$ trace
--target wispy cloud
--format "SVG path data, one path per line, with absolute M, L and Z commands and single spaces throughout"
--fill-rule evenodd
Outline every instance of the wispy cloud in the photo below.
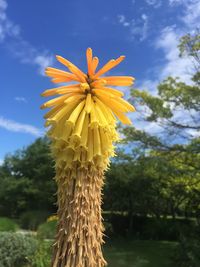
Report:
M 27 99 L 24 97 L 16 96 L 18 97 L 13 98 L 18 102 L 22 102 L 27 103 Z
M 6 10 L 8 5 L 6 1 L 4 0 L 0 0 L 0 42 L 3 42 L 6 38 L 7 36 L 12 37 L 18 37 L 20 34 L 20 29 L 19 25 L 15 24 L 7 17 Z
M 7 119 L 1 116 L 0 119 L 0 127 L 12 132 L 16 132 L 27 133 L 32 135 L 38 137 L 42 136 L 44 133 L 42 130 L 34 126 L 27 124 L 20 123 L 12 120 Z
M 162 1 L 160 0 L 145 0 L 146 4 L 148 4 L 148 5 L 153 7 L 156 8 L 160 7 L 162 3 Z
M 127 21 L 125 15 L 118 15 L 118 22 L 124 26 L 125 27 L 126 27 L 130 26 L 130 22 Z
M 187 1 L 189 0 L 169 0 L 169 5 L 172 6 L 183 4 L 186 2 L 189 2 L 191 0 Z
M 21 63 L 29 64 L 38 66 L 39 72 L 39 73 L 43 75 L 44 73 L 44 68 L 52 64 L 53 60 L 53 58 L 49 51 L 45 50 L 40 50 L 36 48 L 27 41 L 25 40 L 21 34 L 21 30 L 20 26 L 13 22 L 7 15 L 7 10 L 8 4 L 6 0 L 0 0 L 0 43 L 2 43 L 6 44 L 6 46 L 11 52 L 13 56 L 19 59 Z
M 185 10 L 185 14 L 182 18 L 182 19 L 186 26 L 192 30 L 193 29 L 200 26 L 200 1 L 198 0 L 187 0 L 184 2 Z
M 134 39 L 139 36 L 139 40 L 142 41 L 143 41 L 147 38 L 149 25 L 149 19 L 147 15 L 146 14 L 142 14 L 140 19 L 138 20 L 132 20 L 131 30 L 130 28 L 130 30 L 132 39 Z
M 179 58 L 179 51 L 178 46 L 181 35 L 182 36 L 189 32 L 194 34 L 194 29 L 199 26 L 200 16 L 200 2 L 196 0 L 169 0 L 169 4 L 170 4 L 172 8 L 177 8 L 177 5 L 182 5 L 184 15 L 181 17 L 179 19 L 181 23 L 178 28 L 176 25 L 169 25 L 164 27 L 154 41 L 154 45 L 155 49 L 160 50 L 163 54 L 162 58 L 162 62 L 159 67 L 158 65 L 152 70 L 152 76 L 157 77 L 154 79 L 150 79 L 148 78 L 139 82 L 138 86 L 140 89 L 144 89 L 150 91 L 152 95 L 157 95 L 157 86 L 161 81 L 169 76 L 176 77 L 180 77 L 181 81 L 188 83 L 192 83 L 191 80 L 191 75 L 194 70 L 194 66 L 192 60 L 186 57 L 184 58 Z M 139 117 L 136 124 L 140 126 L 138 127 L 150 133 L 159 134 L 161 132 L 161 128 L 151 123 L 140 122 Z M 187 114 L 185 110 L 178 111 L 174 110 L 174 115 L 172 119 L 175 121 L 190 122 L 191 124 L 191 114 Z M 186 130 L 182 131 L 184 136 L 192 135 L 193 136 L 199 136 L 200 134 L 197 130 Z
M 155 44 L 156 48 L 162 50 L 164 54 L 165 63 L 162 67 L 159 73 L 159 79 L 162 80 L 167 77 L 170 76 L 176 77 L 180 77 L 183 82 L 190 83 L 191 81 L 191 74 L 193 73 L 194 67 L 192 62 L 190 58 L 186 57 L 182 58 L 179 57 L 179 52 L 178 48 L 179 40 L 183 33 L 172 26 L 171 27 L 167 27 L 162 30 L 160 35 Z
M 140 18 L 135 20 L 135 19 L 128 20 L 125 15 L 122 14 L 118 15 L 117 19 L 119 24 L 128 29 L 130 37 L 130 40 L 134 40 L 139 37 L 140 42 L 141 41 L 144 41 L 147 37 L 148 36 L 149 22 L 149 17 L 145 14 L 143 13 Z
M 191 74 L 193 73 L 194 67 L 192 61 L 188 58 L 180 58 L 179 55 L 178 45 L 179 43 L 180 37 L 184 35 L 188 32 L 193 33 L 195 28 L 199 26 L 200 16 L 200 2 L 197 0 L 169 0 L 169 4 L 173 5 L 177 4 L 182 5 L 183 11 L 183 16 L 179 18 L 182 23 L 182 26 L 170 25 L 166 26 L 162 29 L 157 37 L 154 42 L 154 47 L 159 50 L 163 52 L 163 63 L 159 67 L 159 71 L 157 65 L 154 70 L 154 76 L 157 78 L 153 80 L 148 79 L 143 81 L 139 84 L 140 88 L 147 87 L 149 84 L 151 88 L 149 88 L 152 92 L 156 93 L 156 84 L 157 84 L 164 79 L 169 76 L 178 77 L 183 81 L 187 83 L 191 83 Z

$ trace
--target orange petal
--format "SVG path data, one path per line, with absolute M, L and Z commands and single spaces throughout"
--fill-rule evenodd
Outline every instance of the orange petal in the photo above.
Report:
M 111 76 L 107 77 L 103 77 L 104 80 L 106 80 L 108 85 L 119 86 L 129 86 L 133 84 L 134 78 L 130 76 Z
M 65 92 L 61 90 L 63 90 L 67 89 L 65 90 L 72 89 L 70 90 L 79 89 L 80 85 L 81 84 L 72 84 L 74 85 L 63 86 L 50 89 L 45 90 L 41 95 L 42 96 L 51 96 L 58 93 L 59 95 L 59 92 Z
M 66 95 L 63 95 L 65 96 L 58 97 L 50 100 L 44 103 L 41 107 L 41 109 L 48 108 L 56 105 L 61 104 L 70 96 Z
M 115 110 L 113 111 L 114 113 L 122 123 L 128 125 L 132 124 L 131 120 L 124 114 L 122 112 Z
M 120 103 L 114 99 L 101 92 L 99 92 L 101 90 L 98 90 L 98 92 L 96 92 L 95 93 L 98 98 L 105 104 L 113 110 L 118 110 L 122 112 L 127 112 L 129 111 L 128 108 L 121 103 Z
M 113 59 L 111 60 L 107 63 L 95 74 L 95 78 L 102 75 L 109 70 L 116 66 L 123 60 L 124 60 L 125 56 L 121 56 L 115 60 Z
M 92 49 L 90 48 L 89 47 L 86 51 L 87 64 L 88 68 L 88 74 L 91 75 L 92 73 L 92 59 L 93 61 L 92 54 Z
M 100 87 L 96 89 L 101 90 L 112 94 L 116 96 L 119 96 L 120 97 L 124 95 L 124 93 L 118 90 L 112 88 L 104 87 Z
M 99 61 L 98 57 L 94 57 L 92 63 L 92 74 L 94 74 L 99 63 Z
M 66 59 L 60 56 L 56 56 L 57 60 L 64 65 L 67 66 L 68 69 L 78 77 L 81 82 L 85 82 L 86 80 L 85 78 L 86 76 L 79 68 L 72 63 Z
M 74 74 L 67 72 L 62 72 L 58 73 L 60 72 L 49 71 L 45 71 L 45 74 L 48 76 L 55 78 L 64 78 L 66 77 L 71 79 L 72 80 L 78 81 L 78 79 Z
M 95 81 L 91 83 L 91 87 L 93 88 L 105 86 L 106 85 L 106 81 L 102 79 L 97 79 L 99 80 L 95 80 Z
M 51 80 L 53 83 L 60 83 L 72 81 L 72 80 L 73 79 L 69 78 L 65 77 L 67 78 L 63 77 L 61 78 L 55 78 Z

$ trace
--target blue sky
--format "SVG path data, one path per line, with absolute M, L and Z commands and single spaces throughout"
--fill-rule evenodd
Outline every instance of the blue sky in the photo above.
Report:
M 44 133 L 43 120 L 44 112 L 39 109 L 44 100 L 39 96 L 43 90 L 55 86 L 43 75 L 44 67 L 49 66 L 60 66 L 55 61 L 56 53 L 65 57 L 86 71 L 85 53 L 86 47 L 92 47 L 94 52 L 100 59 L 102 65 L 108 60 L 126 54 L 126 60 L 114 70 L 112 74 L 124 74 L 136 77 L 136 88 L 149 90 L 156 95 L 156 85 L 169 75 L 178 76 L 186 82 L 190 82 L 189 71 L 192 67 L 191 63 L 188 58 L 180 59 L 178 55 L 177 44 L 180 36 L 195 29 L 200 21 L 200 2 L 196 0 L 98 0 L 61 0 L 57 1 L 47 0 L 40 1 L 14 0 L 0 0 L 0 81 L 2 94 L 0 109 L 0 161 L 2 161 L 5 155 L 29 144 Z M 141 129 L 151 130 L 155 129 L 155 125 L 138 122 L 134 125 Z M 129 89 L 125 88 L 127 97 Z

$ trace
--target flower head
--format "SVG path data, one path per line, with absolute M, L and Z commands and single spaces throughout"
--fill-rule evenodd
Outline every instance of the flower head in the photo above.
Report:
M 42 93 L 42 96 L 53 96 L 58 95 L 58 97 L 50 100 L 43 104 L 41 108 L 52 108 L 45 116 L 46 120 L 46 126 L 52 125 L 48 135 L 56 142 L 55 153 L 59 153 L 59 157 L 62 158 L 61 152 L 60 147 L 64 148 L 67 153 L 63 154 L 63 159 L 69 163 L 70 168 L 74 162 L 81 162 L 81 166 L 91 162 L 98 166 L 108 164 L 108 157 L 114 155 L 113 142 L 118 139 L 117 133 L 115 129 L 117 118 L 124 124 L 131 124 L 131 120 L 124 114 L 130 111 L 135 111 L 134 107 L 122 98 L 123 93 L 109 86 L 129 86 L 133 84 L 134 78 L 129 76 L 102 76 L 108 71 L 119 64 L 126 57 L 122 56 L 111 60 L 100 69 L 96 71 L 99 61 L 98 57 L 93 57 L 92 49 L 88 47 L 86 54 L 88 70 L 87 75 L 76 66 L 66 59 L 60 56 L 56 56 L 58 61 L 68 68 L 69 72 L 49 67 L 46 70 L 46 75 L 51 77 L 53 83 L 61 83 L 70 82 L 70 85 L 63 86 L 47 90 Z

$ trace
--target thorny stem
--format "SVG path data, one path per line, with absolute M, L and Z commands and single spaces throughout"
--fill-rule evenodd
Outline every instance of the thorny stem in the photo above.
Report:
M 56 179 L 58 184 L 58 219 L 59 221 L 57 229 L 56 241 L 54 245 L 54 250 L 52 262 L 52 267 L 102 267 L 106 265 L 106 262 L 103 257 L 101 246 L 103 242 L 102 235 L 103 237 L 103 230 L 101 211 L 101 192 L 104 181 L 103 171 L 93 170 L 90 167 L 90 170 L 82 169 L 78 169 L 75 174 L 70 170 L 63 176 L 60 171 L 58 171 L 61 175 L 57 175 Z

